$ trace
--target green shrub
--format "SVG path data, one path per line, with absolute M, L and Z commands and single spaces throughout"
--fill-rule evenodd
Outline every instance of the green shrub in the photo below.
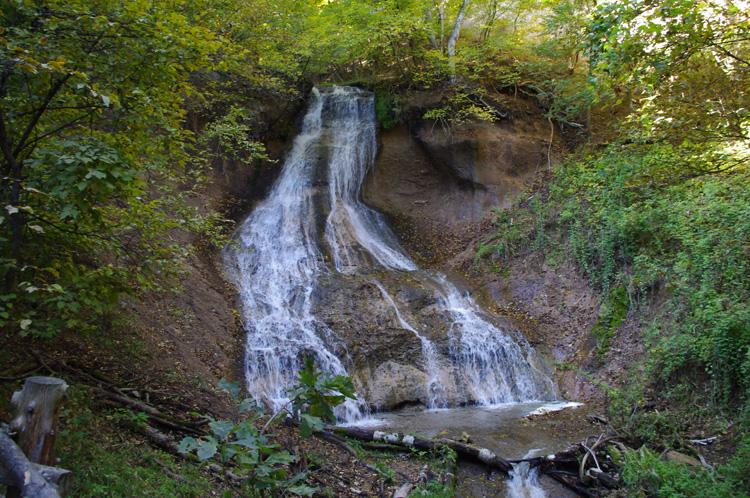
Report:
M 383 128 L 387 130 L 396 126 L 400 121 L 399 101 L 398 97 L 390 95 L 382 91 L 375 91 L 375 108 L 377 120 Z
M 200 473 L 197 465 L 176 461 L 171 455 L 151 448 L 147 445 L 129 443 L 114 431 L 113 424 L 138 425 L 144 422 L 143 414 L 116 410 L 110 415 L 103 416 L 91 409 L 91 397 L 89 392 L 70 386 L 70 400 L 64 405 L 61 420 L 61 428 L 56 454 L 61 460 L 59 466 L 72 471 L 75 475 L 74 487 L 70 496 L 81 498 L 117 498 L 178 496 L 188 498 L 206 497 L 217 487 L 208 478 Z M 187 478 L 188 482 L 180 482 L 168 476 L 163 469 Z
M 178 451 L 185 453 L 194 451 L 203 466 L 213 459 L 223 466 L 232 465 L 236 473 L 242 477 L 241 488 L 251 496 L 312 496 L 316 489 L 304 484 L 307 475 L 304 471 L 289 476 L 288 466 L 296 460 L 294 456 L 271 441 L 272 435 L 264 432 L 278 416 L 287 412 L 281 410 L 266 421 L 263 417 L 263 411 L 252 398 L 240 398 L 241 390 L 237 383 L 229 383 L 222 380 L 218 386 L 230 393 L 244 419 L 239 422 L 228 420 L 217 420 L 205 414 L 211 434 L 196 439 L 188 436 L 182 440 Z M 322 429 L 323 420 L 336 422 L 332 408 L 339 405 L 348 397 L 354 398 L 352 380 L 341 376 L 331 377 L 329 373 L 318 371 L 311 358 L 306 358 L 304 367 L 300 372 L 298 382 L 290 394 L 293 416 L 300 421 L 300 436 L 308 438 L 314 430 Z M 262 428 L 258 428 L 261 422 L 265 422 Z
M 630 305 L 630 300 L 626 289 L 623 285 L 619 285 L 611 289 L 604 304 L 602 305 L 597 323 L 591 332 L 598 337 L 598 353 L 600 356 L 606 353 L 609 348 L 609 341 L 625 319 Z
M 629 491 L 629 496 L 638 497 L 673 498 L 739 498 L 749 496 L 750 490 L 750 439 L 744 439 L 736 455 L 726 464 L 717 466 L 714 475 L 706 468 L 692 468 L 662 460 L 653 452 L 645 447 L 627 453 L 625 467 L 623 471 L 623 479 Z

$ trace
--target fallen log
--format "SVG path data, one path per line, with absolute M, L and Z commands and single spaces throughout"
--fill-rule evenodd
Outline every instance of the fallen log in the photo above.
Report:
M 187 422 L 181 420 L 163 413 L 154 407 L 140 401 L 130 398 L 126 396 L 110 392 L 103 389 L 94 388 L 95 397 L 104 398 L 112 404 L 119 407 L 128 409 L 135 412 L 142 412 L 146 414 L 149 419 L 155 423 L 172 430 L 180 431 L 190 435 L 199 437 L 205 435 L 204 432 L 194 428 L 194 424 Z
M 0 461 L 3 469 L 0 473 L 0 483 L 18 490 L 22 498 L 62 498 L 55 485 L 47 481 L 40 471 L 28 459 L 22 450 L 4 431 L 0 429 Z M 63 477 L 62 473 L 57 474 L 58 480 L 62 478 L 66 487 L 70 487 L 70 471 L 62 471 L 67 473 L 67 477 Z
M 58 494 L 62 497 L 66 496 L 72 488 L 73 480 L 73 473 L 68 470 L 60 468 L 47 466 L 29 462 L 30 466 L 34 469 L 41 475 L 43 479 L 49 483 L 54 484 L 57 490 Z M 9 487 L 16 487 L 16 483 L 11 474 L 1 463 L 0 466 L 0 484 Z
M 578 483 L 578 480 L 571 481 L 561 474 L 556 472 L 545 472 L 544 474 L 555 480 L 581 496 L 588 498 L 596 498 L 596 495 Z
M 614 478 L 602 470 L 594 468 L 590 468 L 586 473 L 586 475 L 596 480 L 600 486 L 605 487 L 609 489 L 616 489 L 621 487 L 622 485 L 620 481 Z
M 508 462 L 487 449 L 446 439 L 434 440 L 423 439 L 396 433 L 387 433 L 379 431 L 371 431 L 363 429 L 326 426 L 323 430 L 336 434 L 368 442 L 382 442 L 399 447 L 413 448 L 430 451 L 438 449 L 442 446 L 446 446 L 457 453 L 460 458 L 478 463 L 483 463 L 494 469 L 507 473 L 512 469 L 512 465 Z M 297 424 L 287 417 L 285 423 L 291 425 Z
M 486 464 L 493 468 L 500 470 L 507 473 L 512 469 L 512 465 L 508 462 L 487 449 L 446 439 L 439 439 L 435 441 L 449 447 L 459 455 L 467 459 L 474 459 Z
M 414 489 L 415 485 L 411 483 L 407 483 L 395 490 L 394 495 L 393 493 L 393 498 L 407 498 L 408 494 Z
M 581 496 L 588 497 L 597 496 L 587 488 L 597 488 L 616 489 L 622 487 L 622 483 L 617 475 L 617 468 L 614 463 L 606 459 L 606 454 L 599 454 L 597 459 L 596 451 L 601 449 L 605 443 L 618 439 L 617 435 L 606 439 L 602 434 L 592 446 L 588 447 L 586 442 L 594 436 L 589 436 L 586 440 L 554 455 L 524 459 L 532 466 L 537 466 L 541 474 L 556 480 Z M 585 469 L 585 465 L 590 456 L 593 461 L 593 467 Z
M 42 368 L 42 366 L 36 363 L 26 363 L 21 365 L 2 372 L 2 376 L 0 376 L 0 381 L 7 381 L 7 382 L 19 380 L 26 377 L 32 373 L 36 372 Z

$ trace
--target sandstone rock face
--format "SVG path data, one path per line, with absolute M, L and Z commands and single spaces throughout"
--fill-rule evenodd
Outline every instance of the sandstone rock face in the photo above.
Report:
M 345 275 L 336 273 L 321 276 L 313 293 L 313 312 L 322 322 L 327 347 L 339 356 L 347 359 L 347 370 L 354 380 L 362 399 L 374 410 L 390 410 L 406 405 L 431 406 L 435 401 L 435 392 L 430 391 L 430 384 L 439 386 L 440 406 L 461 406 L 486 400 L 486 392 L 479 391 L 462 354 L 460 326 L 437 296 L 438 279 L 431 281 L 429 272 L 375 272 L 368 274 Z M 492 326 L 511 337 L 517 334 L 515 327 L 507 321 L 484 313 L 483 318 L 488 335 Z M 541 388 L 540 395 L 548 400 L 554 389 L 546 390 L 542 374 L 543 367 L 535 363 L 532 375 Z M 492 349 L 497 348 L 495 355 L 503 356 L 510 353 L 499 341 Z M 509 366 L 508 379 L 518 379 L 517 375 L 525 375 Z M 529 353 L 528 359 L 533 362 L 536 356 Z M 512 395 L 520 395 L 514 387 Z M 488 341 L 498 340 L 489 336 Z
M 448 134 L 439 126 L 423 121 L 410 126 L 402 125 L 381 133 L 381 145 L 375 165 L 364 185 L 364 201 L 387 213 L 403 213 L 419 219 L 430 219 L 451 227 L 470 222 L 478 222 L 496 206 L 507 208 L 539 169 L 547 167 L 547 159 L 549 131 L 530 123 L 473 123 L 455 127 Z
M 424 404 L 427 393 L 425 388 L 427 381 L 426 374 L 413 366 L 401 364 L 389 360 L 382 364 L 372 373 L 371 388 L 368 394 L 371 404 L 378 409 L 390 410 L 408 404 Z

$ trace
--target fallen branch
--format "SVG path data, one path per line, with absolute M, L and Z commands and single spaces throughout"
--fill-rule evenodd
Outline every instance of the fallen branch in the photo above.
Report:
M 600 467 L 597 459 L 592 449 L 588 448 L 584 442 L 579 445 L 587 451 L 582 460 L 580 465 L 579 474 L 579 478 L 581 482 L 585 482 L 584 479 L 585 471 L 585 467 L 588 456 L 591 455 L 593 459 L 596 466 L 597 470 L 601 471 L 601 467 Z M 594 448 L 596 447 L 596 443 L 593 447 Z
M 612 475 L 612 468 L 617 469 L 611 460 L 601 460 L 601 454 L 597 457 L 596 450 L 606 443 L 621 438 L 617 436 L 605 437 L 602 433 L 589 448 L 588 441 L 595 436 L 590 436 L 580 443 L 571 447 L 566 450 L 555 455 L 526 459 L 531 466 L 538 466 L 541 473 L 554 479 L 579 494 L 587 497 L 596 495 L 586 489 L 587 487 L 598 486 L 613 489 L 621 488 L 622 484 L 618 478 Z M 586 471 L 586 467 L 589 457 L 593 458 L 594 466 Z M 580 463 L 578 457 L 583 452 Z
M 194 424 L 180 420 L 174 417 L 164 414 L 154 407 L 140 401 L 130 398 L 126 396 L 110 392 L 103 389 L 95 388 L 94 392 L 97 397 L 106 399 L 116 406 L 126 408 L 135 412 L 142 412 L 146 414 L 150 421 L 170 429 L 186 433 L 195 436 L 201 436 L 205 434 L 201 431 L 196 429 Z
M 370 471 L 386 479 L 390 477 L 374 466 L 363 462 L 352 446 L 347 443 L 343 438 L 327 431 L 315 431 L 313 434 L 314 436 L 337 445 L 358 460 L 360 464 Z M 285 421 L 288 420 L 292 420 L 288 417 Z
M 524 462 L 528 463 L 531 468 L 539 466 L 548 463 L 553 463 L 556 465 L 563 465 L 568 464 L 577 466 L 579 462 L 578 459 L 571 459 L 559 458 L 554 455 L 549 456 L 544 456 L 529 458 L 513 460 L 508 460 L 509 463 L 513 464 L 524 463 Z
M 600 467 L 595 455 L 594 451 L 600 446 L 606 443 L 617 439 L 621 439 L 620 436 L 614 436 L 603 438 L 604 434 L 601 434 L 598 438 L 596 442 L 589 449 L 585 444 L 591 436 L 587 437 L 586 441 L 580 443 L 580 446 L 588 452 L 584 454 L 581 463 L 579 473 L 581 482 L 584 483 L 584 477 L 585 467 L 589 454 L 594 458 L 595 463 L 598 470 L 601 471 L 601 467 Z
M 587 498 L 596 498 L 596 495 L 576 482 L 571 482 L 560 474 L 551 472 L 546 472 L 545 474 L 578 494 Z
M 717 437 L 708 437 L 710 438 L 700 439 L 693 439 L 689 440 L 690 443 L 699 445 L 706 446 L 712 443 L 718 439 Z
M 611 476 L 605 472 L 597 468 L 597 469 L 592 468 L 588 470 L 586 475 L 595 479 L 603 486 L 610 489 L 616 489 L 620 487 L 621 483 L 616 479 Z
M 191 453 L 179 453 L 178 446 L 170 437 L 154 428 L 147 425 L 141 424 L 134 430 L 144 436 L 155 446 L 179 458 L 191 461 L 195 463 L 200 463 L 197 456 Z M 223 469 L 219 465 L 213 464 L 208 464 L 205 468 L 217 475 L 223 478 L 225 477 L 233 481 L 240 481 L 244 478 L 237 475 L 227 469 Z
M 3 372 L 5 376 L 0 376 L 0 381 L 10 382 L 22 379 L 27 377 L 31 374 L 36 372 L 42 369 L 44 366 L 36 363 L 28 363 L 22 365 Z

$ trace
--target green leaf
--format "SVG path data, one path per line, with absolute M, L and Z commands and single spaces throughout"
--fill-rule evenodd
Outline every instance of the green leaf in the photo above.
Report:
M 308 486 L 304 484 L 291 486 L 287 489 L 289 492 L 299 496 L 313 496 L 318 490 L 318 488 Z
M 254 410 L 259 408 L 255 400 L 251 398 L 244 398 L 240 403 L 238 408 L 240 413 L 243 413 L 247 411 Z
M 299 431 L 300 435 L 303 439 L 307 439 L 312 435 L 315 430 L 319 431 L 323 429 L 323 421 L 318 417 L 306 414 L 302 414 L 300 417 L 301 419 L 301 423 L 299 427 Z
M 97 170 L 93 169 L 89 169 L 88 172 L 85 177 L 87 179 L 94 177 L 99 179 L 106 178 L 107 174 L 102 171 Z
M 236 381 L 232 382 L 225 381 L 227 380 L 223 378 L 219 381 L 218 387 L 228 392 L 232 397 L 232 398 L 237 404 L 240 391 L 239 385 Z
M 204 461 L 212 457 L 217 453 L 218 449 L 217 444 L 212 441 L 201 441 L 197 444 L 199 445 L 198 450 L 196 454 L 200 461 Z
M 265 465 L 269 466 L 282 465 L 286 465 L 293 462 L 297 459 L 287 451 L 275 451 L 264 461 Z
M 209 427 L 210 427 L 214 435 L 218 437 L 222 441 L 226 439 L 233 431 L 235 428 L 235 424 L 231 421 L 223 420 L 221 421 L 213 421 L 209 423 Z
M 197 441 L 192 437 L 185 437 L 180 443 L 178 447 L 178 452 L 183 454 L 188 452 L 198 447 Z

